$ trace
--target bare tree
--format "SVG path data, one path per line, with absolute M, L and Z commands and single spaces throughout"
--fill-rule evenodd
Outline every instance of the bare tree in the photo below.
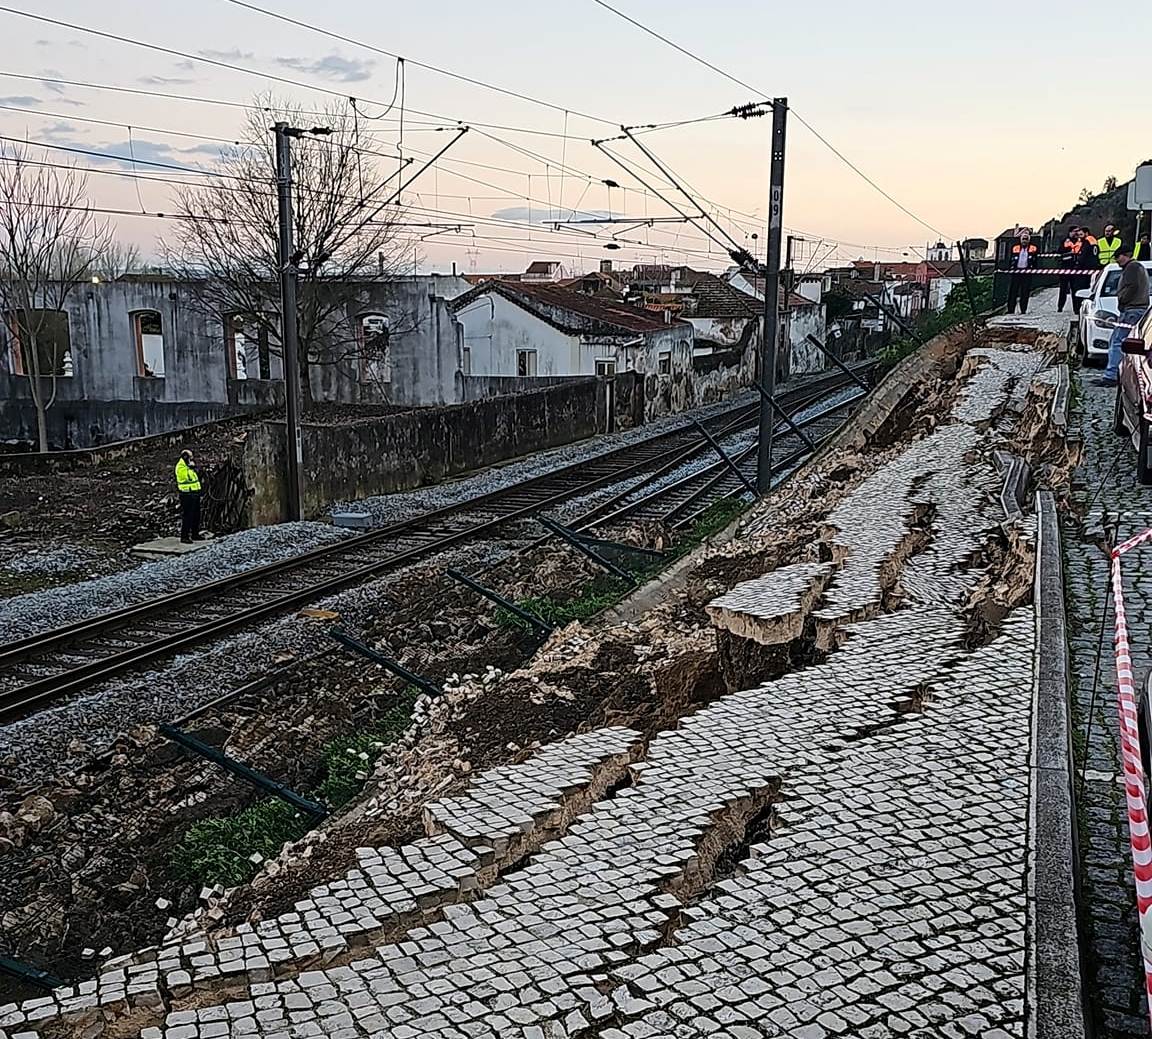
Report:
M 358 363 L 372 349 L 353 319 L 363 280 L 391 278 L 405 266 L 404 244 L 396 239 L 397 206 L 388 202 L 398 185 L 359 144 L 357 128 L 349 113 L 333 104 L 319 118 L 287 103 L 259 97 L 236 147 L 222 151 L 213 174 L 204 184 L 177 189 L 177 214 L 181 219 L 173 236 L 164 246 L 167 264 L 195 284 L 198 302 L 214 316 L 239 315 L 247 335 L 254 335 L 281 357 L 280 309 L 274 123 L 281 120 L 295 126 L 327 125 L 331 136 L 295 140 L 293 162 L 295 248 L 300 272 L 298 295 L 300 382 L 304 402 L 312 400 L 310 375 L 313 365 Z
M 136 245 L 110 239 L 94 258 L 94 273 L 109 280 L 113 280 L 122 276 L 139 270 L 141 263 L 140 249 Z
M 56 401 L 59 377 L 72 374 L 72 363 L 65 304 L 80 285 L 91 280 L 99 256 L 107 251 L 113 238 L 107 222 L 97 218 L 87 202 L 87 177 L 75 168 L 48 167 L 33 161 L 26 146 L 0 142 L 0 305 L 16 372 L 26 377 L 36 413 L 38 450 L 48 451 L 47 412 Z

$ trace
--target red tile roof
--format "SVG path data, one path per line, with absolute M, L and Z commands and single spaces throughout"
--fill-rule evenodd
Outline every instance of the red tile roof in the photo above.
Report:
M 618 334 L 622 332 L 648 332 L 667 327 L 664 317 L 626 304 L 577 292 L 549 283 L 504 282 L 495 280 L 483 284 L 456 298 L 451 304 L 454 310 L 489 292 L 495 292 L 519 304 L 537 316 L 567 331 L 600 331 L 606 334 Z M 592 324 L 590 330 L 578 322 L 566 323 L 562 317 L 548 311 L 577 316 Z

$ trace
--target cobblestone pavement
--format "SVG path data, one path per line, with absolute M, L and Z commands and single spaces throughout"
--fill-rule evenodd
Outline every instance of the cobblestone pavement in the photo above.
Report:
M 479 776 L 465 795 L 428 806 L 425 838 L 400 849 L 362 849 L 357 866 L 283 914 L 220 937 L 181 938 L 105 965 L 96 980 L 0 1011 L 0 1037 L 48 1034 L 139 1034 L 146 1039 L 361 1037 L 565 1039 L 890 1037 L 1024 1039 L 1030 737 L 1036 619 L 1032 605 L 1018 606 L 974 646 L 963 605 L 985 574 L 978 549 L 1002 520 L 993 455 L 997 418 L 1047 362 L 1024 348 L 980 351 L 950 417 L 859 484 L 829 518 L 834 573 L 781 567 L 712 604 L 723 622 L 771 641 L 789 638 L 797 611 L 823 604 L 813 616 L 829 652 L 822 662 L 714 701 L 647 743 L 626 728 L 603 729 L 554 744 L 524 763 Z M 901 597 L 891 594 L 905 566 L 911 578 Z M 1035 537 L 1031 518 L 1018 524 L 1025 543 Z M 805 594 L 815 581 L 826 582 L 821 598 Z
M 1065 522 L 1066 594 L 1073 673 L 1073 701 L 1078 769 L 1085 775 L 1078 807 L 1083 890 L 1082 937 L 1085 947 L 1085 980 L 1100 1039 L 1149 1035 L 1142 971 L 1124 789 L 1121 781 L 1111 615 L 1106 628 L 1094 698 L 1093 692 L 1101 619 L 1108 595 L 1109 565 L 1099 545 L 1106 508 L 1110 528 L 1118 519 L 1120 539 L 1152 525 L 1152 489 L 1137 484 L 1133 449 L 1112 433 L 1113 391 L 1091 385 L 1100 372 L 1089 369 L 1073 373 L 1073 400 L 1078 402 L 1070 417 L 1073 433 L 1078 425 L 1084 452 L 1075 476 L 1074 495 L 1083 506 L 1099 494 L 1086 518 L 1084 532 Z M 1139 681 L 1152 666 L 1149 624 L 1152 619 L 1152 563 L 1147 546 L 1125 557 L 1125 599 L 1133 641 L 1133 663 Z

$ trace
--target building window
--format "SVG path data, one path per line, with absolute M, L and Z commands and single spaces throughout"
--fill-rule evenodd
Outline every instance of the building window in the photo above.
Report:
M 389 318 L 382 314 L 372 313 L 360 315 L 356 327 L 361 354 L 362 368 L 365 381 L 378 383 L 391 381 L 390 337 L 391 333 Z
M 595 374 L 599 377 L 608 377 L 616 375 L 616 365 L 617 363 L 615 359 L 595 360 Z
M 663 375 L 670 375 L 672 370 L 671 359 L 671 351 L 662 351 L 658 356 L 658 374 Z
M 225 317 L 225 334 L 230 376 L 238 380 L 260 379 L 271 380 L 271 354 L 268 325 L 252 314 L 232 314 Z
M 13 367 L 16 373 L 30 376 L 38 372 L 41 377 L 71 377 L 74 373 L 68 316 L 64 311 L 37 310 L 6 313 L 5 318 L 10 335 Z M 35 365 L 30 347 L 35 342 Z
M 139 311 L 130 315 L 134 339 L 136 347 L 138 374 L 143 377 L 163 378 L 165 374 L 163 328 L 161 313 L 154 311 Z
M 462 374 L 466 376 L 471 375 L 472 368 L 471 351 L 471 347 L 462 347 L 462 353 L 461 366 Z
M 537 351 L 533 350 L 517 350 L 517 377 L 535 377 L 537 374 Z

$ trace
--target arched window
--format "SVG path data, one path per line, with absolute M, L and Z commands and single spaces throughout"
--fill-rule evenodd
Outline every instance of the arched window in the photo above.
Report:
M 165 374 L 165 365 L 162 315 L 158 311 L 144 310 L 130 313 L 132 331 L 136 349 L 138 376 L 163 378 Z
M 68 313 L 62 311 L 34 309 L 12 311 L 3 316 L 9 335 L 12 368 L 16 374 L 61 377 L 71 377 L 74 373 Z M 35 342 L 35 357 L 30 347 Z
M 233 313 L 224 316 L 225 342 L 227 354 L 229 374 L 232 378 L 240 380 L 258 379 L 267 380 L 272 378 L 271 349 L 268 322 L 253 314 Z
M 391 330 L 391 322 L 387 316 L 379 313 L 364 313 L 357 318 L 356 328 L 361 352 L 361 365 L 364 381 L 377 383 L 390 382 L 391 376 L 390 344 Z

